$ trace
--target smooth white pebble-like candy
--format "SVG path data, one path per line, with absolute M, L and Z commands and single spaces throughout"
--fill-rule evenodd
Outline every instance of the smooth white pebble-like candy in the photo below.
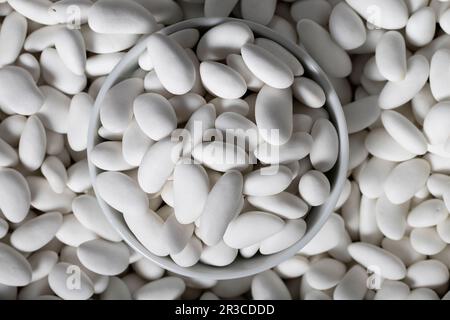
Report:
M 13 167 L 18 164 L 18 159 L 19 161 L 18 155 L 15 149 L 2 139 L 0 137 L 0 166 L 3 167 Z
M 268 24 L 271 20 L 275 12 L 277 0 L 264 0 L 260 1 L 256 0 L 242 0 L 240 6 L 241 12 L 244 19 L 256 22 L 264 25 Z
M 100 119 L 103 126 L 110 131 L 114 133 L 123 133 L 131 121 L 133 116 L 133 105 L 135 98 L 141 94 L 144 90 L 144 84 L 142 79 L 136 78 L 130 78 L 118 83 L 109 90 L 108 91 L 100 105 Z
M 182 144 L 176 141 L 171 141 L 170 138 L 166 138 L 157 142 L 150 147 L 142 160 L 142 161 L 138 170 L 138 179 L 139 185 L 144 192 L 152 194 L 161 191 L 166 181 L 172 173 L 181 155 Z
M 73 199 L 72 204 L 72 211 L 75 216 L 80 223 L 86 228 L 94 232 L 104 239 L 115 242 L 121 241 L 122 238 L 120 236 L 111 225 L 106 218 L 101 209 L 98 203 L 96 198 L 90 195 L 81 195 Z
M 188 93 L 183 95 L 171 97 L 169 101 L 173 107 L 177 116 L 177 120 L 178 124 L 186 122 L 195 111 L 202 106 L 206 104 L 206 101 L 203 96 L 195 93 Z
M 407 71 L 406 50 L 405 40 L 399 32 L 395 31 L 389 31 L 384 34 L 377 45 L 375 57 L 378 70 L 384 78 L 390 81 L 396 82 L 404 79 Z
M 84 73 L 81 75 L 73 73 L 64 62 L 59 55 L 56 49 L 52 48 L 47 48 L 41 53 L 40 62 L 43 79 L 50 85 L 66 94 L 73 95 L 77 94 L 84 90 L 87 84 L 87 79 Z
M 11 64 L 17 59 L 20 53 L 26 37 L 28 24 L 26 19 L 20 14 L 16 12 L 13 12 L 5 17 L 0 32 L 0 66 L 3 66 Z
M 378 128 L 371 131 L 366 137 L 365 142 L 365 146 L 369 153 L 376 157 L 384 160 L 396 162 L 400 162 L 412 159 L 415 155 L 405 149 L 391 137 L 387 131 L 383 128 Z
M 24 286 L 28 285 L 31 281 L 32 277 L 32 271 L 31 267 L 29 263 L 18 251 L 6 244 L 0 242 L 0 283 L 4 285 L 11 286 Z
M 82 76 L 85 74 L 86 64 L 86 49 L 84 40 L 82 35 L 80 31 L 76 29 L 65 28 L 61 28 L 58 32 L 55 38 L 55 47 L 58 54 L 61 59 L 69 70 L 73 72 L 74 74 Z
M 85 70 L 86 74 L 89 78 L 93 78 L 103 76 L 109 74 L 117 65 L 123 57 L 125 53 L 120 52 L 116 53 L 111 53 L 95 55 L 90 57 L 86 60 Z
M 363 300 L 367 292 L 367 271 L 359 265 L 354 265 L 356 266 L 351 267 L 337 285 L 333 293 L 333 300 Z
M 53 3 L 47 0 L 28 1 L 26 0 L 8 0 L 8 3 L 13 9 L 27 18 L 38 23 L 45 25 L 53 25 L 57 23 L 57 20 L 49 13 L 49 8 Z
M 435 227 L 428 227 L 426 228 L 415 228 L 411 231 L 410 238 L 410 243 L 414 250 L 421 254 L 426 255 L 433 255 L 437 254 L 443 250 L 444 250 L 447 245 L 440 237 Z
M 276 273 L 272 270 L 268 270 L 257 275 L 253 278 L 251 285 L 251 291 L 253 299 L 258 300 L 291 300 L 292 298 L 290 293 L 287 287 Z
M 94 285 L 91 280 L 86 274 L 85 272 L 78 267 L 66 262 L 60 262 L 54 266 L 48 277 L 48 281 L 50 288 L 54 291 L 56 295 L 66 300 L 86 300 L 90 298 L 94 293 Z M 67 286 L 67 281 L 71 274 L 71 270 L 74 270 L 75 267 L 79 271 L 80 279 L 79 286 L 74 288 Z
M 348 50 L 356 49 L 357 48 L 364 44 L 367 38 L 367 34 L 366 29 L 362 20 L 358 15 L 348 4 L 341 2 L 336 5 L 331 12 L 329 19 L 329 29 L 332 37 L 343 49 Z
M 347 122 L 347 126 L 349 134 L 351 134 L 359 132 L 374 124 L 378 119 L 381 113 L 381 111 L 378 105 L 378 96 L 373 95 L 355 101 L 344 106 L 343 107 L 344 114 Z
M 39 90 L 30 74 L 25 70 L 19 67 L 13 66 L 7 66 L 0 69 L 0 105 L 3 112 L 10 113 L 15 113 L 25 115 L 31 115 L 35 113 L 40 109 L 44 102 L 44 97 L 41 91 Z
M 162 227 L 161 234 L 161 239 L 167 246 L 170 254 L 176 254 L 181 252 L 185 248 L 192 236 L 195 228 L 194 224 L 183 224 L 179 223 L 175 215 L 176 214 L 171 214 L 165 221 Z
M 326 102 L 326 98 L 325 94 L 323 90 L 317 83 L 310 79 L 305 77 L 298 77 L 294 79 L 294 83 L 292 87 L 293 93 L 296 99 L 307 106 L 313 108 L 319 108 L 323 106 Z
M 430 85 L 433 96 L 437 101 L 442 101 L 446 100 L 450 98 L 450 89 L 444 84 L 450 80 L 450 72 L 447 67 L 450 62 L 450 50 L 446 49 L 440 49 L 434 53 L 431 60 L 430 69 Z
M 422 47 L 430 43 L 433 39 L 436 29 L 436 15 L 433 8 L 425 6 L 414 12 L 410 17 L 406 26 L 406 38 L 408 42 L 417 47 Z
M 96 186 L 99 196 L 107 203 L 115 209 L 126 215 L 141 215 L 148 211 L 149 201 L 147 196 L 133 179 L 123 173 L 115 172 L 105 172 L 98 175 L 96 179 Z
M 348 250 L 353 259 L 365 267 L 377 267 L 382 277 L 391 280 L 402 280 L 406 275 L 406 268 L 403 262 L 395 255 L 385 250 L 371 244 L 360 242 L 356 242 L 348 245 Z
M 406 232 L 407 226 L 407 219 L 408 211 L 410 208 L 410 203 L 408 202 L 398 205 L 394 204 L 387 199 L 387 197 L 383 195 L 377 200 L 375 208 L 375 214 L 376 224 L 380 232 L 388 238 L 394 240 L 399 240 L 403 238 Z
M 321 25 L 327 25 L 332 9 L 332 5 L 328 1 L 324 0 L 303 0 L 305 1 L 293 2 L 290 9 L 290 13 L 294 21 L 298 22 L 303 19 L 309 19 L 314 21 Z
M 229 298 L 238 296 L 243 294 L 249 290 L 250 288 L 253 277 L 245 277 L 236 279 L 222 280 L 216 281 L 215 285 L 212 286 L 211 291 L 216 295 L 222 298 Z
M 179 95 L 187 93 L 194 87 L 196 76 L 195 66 L 183 48 L 176 42 L 169 37 L 161 34 L 152 34 L 147 41 L 147 49 L 158 78 L 166 90 L 173 94 Z
M 70 13 L 75 7 L 70 7 L 76 4 L 77 8 L 77 12 L 80 16 L 80 22 L 85 23 L 87 22 L 89 9 L 92 7 L 93 3 L 91 0 L 60 0 L 52 3 L 49 9 L 50 15 L 56 19 L 60 23 L 70 23 Z
M 48 212 L 25 222 L 11 233 L 10 243 L 17 249 L 23 252 L 33 252 L 38 250 L 51 241 L 54 237 L 62 224 L 63 220 L 61 213 L 57 212 Z
M 304 235 L 306 231 L 306 224 L 304 220 L 300 219 L 296 219 L 294 220 L 287 220 L 282 230 L 278 232 L 262 241 L 259 250 L 263 255 L 267 255 L 276 253 L 286 249 L 290 247 L 299 241 Z
M 49 86 L 42 86 L 39 88 L 44 95 L 45 99 L 44 103 L 40 109 L 36 114 L 38 116 L 45 128 L 54 132 L 61 134 L 67 134 L 69 123 L 69 117 L 70 105 L 71 101 L 70 98 L 58 90 L 53 88 Z
M 438 234 L 442 240 L 448 244 L 449 242 L 450 244 L 450 219 L 447 217 L 448 218 L 438 224 L 436 228 Z
M 414 55 L 408 59 L 407 66 L 407 72 L 404 79 L 396 82 L 388 81 L 380 93 L 379 100 L 379 106 L 383 109 L 392 109 L 397 108 L 411 100 L 424 86 L 427 82 L 430 70 L 429 64 L 426 58 L 420 55 Z
M 340 242 L 342 238 L 344 231 L 344 222 L 343 218 L 339 215 L 333 213 L 324 225 L 322 229 L 313 237 L 313 239 L 298 252 L 309 256 L 314 255 L 320 254 L 328 251 L 336 247 Z
M 373 299 L 376 300 L 395 300 L 397 299 L 402 300 L 406 300 L 410 293 L 410 289 L 408 285 L 403 282 L 399 281 L 389 280 L 384 280 L 380 288 L 374 296 Z
M 392 170 L 385 182 L 384 187 L 385 194 L 390 201 L 395 204 L 401 204 L 411 199 L 417 191 L 421 189 L 425 185 L 431 170 L 429 163 L 425 160 L 421 159 L 412 159 L 399 164 Z
M 369 23 L 377 27 L 389 30 L 401 29 L 406 26 L 408 19 L 408 8 L 403 0 L 345 0 L 349 5 Z
M 84 93 L 80 93 L 72 97 L 70 105 L 69 113 L 68 118 L 67 139 L 70 146 L 74 151 L 81 151 L 87 149 L 88 124 L 89 125 L 90 114 L 94 103 L 92 98 L 88 94 Z
M 58 261 L 58 255 L 56 252 L 48 250 L 41 250 L 29 256 L 28 260 L 32 268 L 32 281 L 35 282 L 47 277 L 50 272 Z
M 352 72 L 352 64 L 349 55 L 337 44 L 333 40 L 327 30 L 314 21 L 307 19 L 302 19 L 297 25 L 297 30 L 300 36 L 301 43 L 314 58 L 327 74 L 333 77 L 346 77 Z
M 399 113 L 395 111 L 389 110 L 385 110 L 381 115 L 381 120 L 386 131 L 390 134 L 393 139 L 397 142 L 404 148 L 410 152 L 419 155 L 424 155 L 427 151 L 427 141 L 423 133 L 410 121 L 406 117 Z
M 209 179 L 206 170 L 201 165 L 190 163 L 183 163 L 183 158 L 175 167 L 173 175 L 173 185 L 174 207 L 175 216 L 180 223 L 185 224 L 192 223 L 200 217 L 202 213 L 209 194 Z
M 247 201 L 253 206 L 263 211 L 274 213 L 285 219 L 297 219 L 303 217 L 307 212 L 309 208 L 307 204 L 299 197 L 288 192 L 281 192 L 275 195 L 267 196 L 248 196 Z
M 229 247 L 223 240 L 215 245 L 211 246 L 204 246 L 203 250 L 201 254 L 200 261 L 206 264 L 218 267 L 226 266 L 232 263 L 235 259 L 239 252 L 239 250 Z
M 272 196 L 278 194 L 286 189 L 292 181 L 292 173 L 290 169 L 285 166 L 277 165 L 262 168 L 249 173 L 244 176 L 243 193 L 248 196 Z
M 253 33 L 246 24 L 240 22 L 230 21 L 232 22 L 227 22 L 214 27 L 207 31 L 199 40 L 196 53 L 200 61 L 211 60 L 217 61 L 225 59 L 231 53 L 240 54 L 242 46 L 247 43 L 253 43 L 254 39 Z
M 215 128 L 221 131 L 224 135 L 226 139 L 236 139 L 237 143 L 242 146 L 249 150 L 249 152 L 255 150 L 261 140 L 259 134 L 257 126 L 250 120 L 244 116 L 236 112 L 224 112 L 217 117 L 215 121 Z
M 118 141 L 106 141 L 96 145 L 91 153 L 91 160 L 94 165 L 100 169 L 110 171 L 127 171 L 135 167 L 131 165 L 124 159 L 122 151 L 122 142 Z
M 134 101 L 133 106 L 134 114 L 136 121 L 143 132 L 151 139 L 157 141 L 167 137 L 177 126 L 177 118 L 174 109 L 168 100 L 159 94 L 151 93 L 147 93 L 137 97 Z
M 125 161 L 131 165 L 136 167 L 140 165 L 143 158 L 148 149 L 155 142 L 149 138 L 147 134 L 144 133 L 137 122 L 133 120 L 125 131 L 122 140 L 122 154 Z
M 290 139 L 293 129 L 293 102 L 291 89 L 278 89 L 266 85 L 258 93 L 255 104 L 255 118 L 259 133 L 264 140 L 272 145 L 283 145 Z
M 431 288 L 438 288 L 448 282 L 449 278 L 449 272 L 447 267 L 443 263 L 438 260 L 432 259 L 424 261 L 419 261 L 413 264 L 408 268 L 407 275 L 407 281 L 412 288 L 426 287 Z
M 309 155 L 313 147 L 313 139 L 310 134 L 303 132 L 295 132 L 287 142 L 281 145 L 273 145 L 267 142 L 260 143 L 254 152 L 255 157 L 264 164 L 269 164 L 276 165 L 280 163 L 285 164 L 304 159 Z
M 450 135 L 449 117 L 450 113 L 450 103 L 446 102 L 440 102 L 432 107 L 426 115 L 423 126 L 423 131 L 430 143 L 435 145 L 447 143 Z
M 314 168 L 323 172 L 327 172 L 333 168 L 338 158 L 339 152 L 339 138 L 335 127 L 328 119 L 318 119 L 314 124 L 311 130 L 311 134 L 313 141 L 310 157 L 311 162 Z
M 430 199 L 421 203 L 415 207 L 409 212 L 408 217 L 408 223 L 411 227 L 416 228 L 423 228 L 435 226 L 446 220 L 449 214 L 447 210 L 443 201 L 439 199 Z
M 119 274 L 126 270 L 129 264 L 129 251 L 127 246 L 121 242 L 111 242 L 99 239 L 95 239 L 81 244 L 77 249 L 77 255 L 84 267 L 96 273 L 103 275 L 111 276 Z
M 192 151 L 193 158 L 207 167 L 216 171 L 223 172 L 230 170 L 244 170 L 248 168 L 249 164 L 249 156 L 243 148 L 237 145 L 221 141 L 215 141 L 211 142 L 207 142 L 197 145 Z
M 173 260 L 180 266 L 185 267 L 189 267 L 195 265 L 199 260 L 202 252 L 203 246 L 201 241 L 197 238 L 194 235 L 189 241 L 183 250 L 178 253 L 170 255 Z
M 242 174 L 238 171 L 228 171 L 215 183 L 208 195 L 204 205 L 203 210 L 200 216 L 200 220 L 199 233 L 203 242 L 209 246 L 213 246 L 219 243 L 223 236 L 229 224 L 237 214 L 240 207 L 239 204 L 242 198 L 243 180 Z
M 291 258 L 286 260 L 273 269 L 278 275 L 284 279 L 290 279 L 299 277 L 305 274 L 308 269 L 310 265 L 309 260 L 305 257 L 300 255 L 296 255 Z
M 265 49 L 270 52 L 284 62 L 285 64 L 289 66 L 292 71 L 293 75 L 296 77 L 302 76 L 304 72 L 304 69 L 300 61 L 290 52 L 282 46 L 276 42 L 266 38 L 255 38 L 255 44 Z
M 176 277 L 166 277 L 161 279 L 151 282 L 143 286 L 133 293 L 134 299 L 139 300 L 174 300 L 179 299 L 185 290 L 186 286 L 185 282 L 181 279 Z
M 1 218 L 0 219 L 0 239 L 4 238 L 8 233 L 9 229 L 9 225 L 7 221 L 5 219 Z
M 303 200 L 305 200 L 309 205 L 314 206 L 319 206 L 323 204 L 328 198 L 330 194 L 331 188 L 330 183 L 328 179 L 322 172 L 316 170 L 312 170 L 305 173 L 300 179 L 298 189 L 299 187 L 299 192 Z
M 88 16 L 88 23 L 90 28 L 94 31 L 99 33 L 114 34 L 144 34 L 151 33 L 157 30 L 157 24 L 155 19 L 150 12 L 137 2 L 126 0 L 127 1 L 115 0 L 101 0 L 94 3 L 94 5 L 89 9 Z
M 328 258 L 324 258 L 317 261 L 311 264 L 309 270 L 305 273 L 304 278 L 308 285 L 315 289 L 320 290 L 326 290 L 331 288 L 337 285 L 340 280 L 344 277 L 346 270 L 345 265 L 340 261 Z
M 28 176 L 27 179 L 31 196 L 31 206 L 40 211 L 46 212 L 53 211 L 57 211 L 64 214 L 71 212 L 71 203 L 76 194 L 66 187 L 62 193 L 56 193 L 45 178 L 38 176 Z
M 87 52 L 91 52 L 97 54 L 103 54 L 119 52 L 129 48 L 133 46 L 137 42 L 141 35 L 135 34 L 125 34 L 121 33 L 117 34 L 98 33 L 94 31 L 86 24 L 81 26 L 81 31 L 83 35 L 85 42 Z
M 164 223 L 163 219 L 157 214 L 151 210 L 147 210 L 146 212 L 142 212 L 134 215 L 125 215 L 124 218 L 127 224 L 127 225 L 139 241 L 151 252 L 156 255 L 161 256 L 166 256 L 169 254 L 169 250 L 167 244 L 161 241 L 161 237 L 162 227 Z
M 6 219 L 14 223 L 18 223 L 24 220 L 29 211 L 31 200 L 31 193 L 27 182 L 21 173 L 13 169 L 5 168 L 0 168 L 0 207 Z
M 27 119 L 25 116 L 19 115 L 12 115 L 5 118 L 0 124 L 0 135 L 2 139 L 12 147 L 17 147 L 20 139 L 20 136 L 26 123 Z
M 202 82 L 206 90 L 218 97 L 225 99 L 237 99 L 242 97 L 247 92 L 247 86 L 243 77 L 236 71 L 232 68 L 224 64 L 212 61 L 205 61 L 200 64 L 200 73 Z
M 229 224 L 223 238 L 225 243 L 232 248 L 241 249 L 258 243 L 282 230 L 285 224 L 282 219 L 274 215 L 265 212 L 251 211 L 240 215 Z M 246 232 L 250 227 L 253 232 Z
M 264 82 L 262 81 L 252 73 L 245 63 L 241 55 L 232 53 L 226 57 L 226 62 L 228 66 L 232 68 L 236 71 L 242 76 L 246 83 L 248 89 L 256 92 L 260 90 L 264 86 Z
M 241 47 L 241 54 L 244 61 L 249 70 L 262 81 L 273 88 L 282 89 L 290 87 L 294 80 L 294 76 L 290 67 L 282 60 L 266 49 L 260 46 L 250 43 L 248 43 Z

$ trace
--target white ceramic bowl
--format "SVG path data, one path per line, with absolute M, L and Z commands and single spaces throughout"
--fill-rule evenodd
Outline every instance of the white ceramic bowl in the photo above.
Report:
M 255 35 L 273 40 L 294 54 L 304 66 L 306 75 L 321 85 L 327 95 L 327 102 L 325 107 L 330 115 L 330 119 L 336 128 L 339 136 L 339 156 L 336 165 L 327 175 L 331 183 L 331 194 L 326 203 L 319 207 L 315 207 L 306 216 L 307 228 L 306 234 L 297 243 L 282 251 L 272 255 L 257 255 L 249 260 L 239 257 L 230 265 L 223 267 L 215 267 L 200 263 L 188 268 L 180 267 L 169 257 L 160 257 L 153 254 L 140 243 L 128 227 L 120 213 L 108 205 L 99 196 L 97 199 L 105 215 L 112 225 L 129 245 L 135 250 L 162 267 L 172 272 L 188 277 L 207 279 L 233 279 L 252 275 L 274 267 L 294 255 L 309 242 L 322 227 L 333 211 L 344 185 L 348 168 L 349 146 L 347 128 L 341 105 L 335 90 L 325 74 L 309 54 L 301 47 L 268 28 L 259 24 L 238 19 L 226 18 L 198 18 L 179 22 L 157 32 L 168 35 L 187 28 L 195 28 L 203 32 L 219 24 L 229 21 L 239 21 L 248 25 Z M 101 171 L 90 160 L 91 153 L 95 145 L 102 141 L 97 132 L 100 126 L 100 116 L 99 107 L 109 89 L 121 80 L 125 78 L 138 68 L 138 57 L 146 48 L 146 39 L 143 39 L 128 52 L 106 79 L 97 97 L 90 122 L 88 142 L 88 157 L 91 180 L 96 193 L 96 177 Z

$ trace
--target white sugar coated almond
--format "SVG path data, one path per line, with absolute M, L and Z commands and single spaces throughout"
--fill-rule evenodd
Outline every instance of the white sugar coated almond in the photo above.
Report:
M 293 82 L 293 73 L 289 66 L 268 50 L 253 44 L 247 43 L 241 49 L 241 54 L 245 63 L 252 73 L 254 73 L 260 80 L 274 88 L 280 89 L 284 89 L 291 86 Z
M 131 33 L 142 34 L 151 33 L 156 30 L 156 22 L 154 17 L 138 3 L 132 1 L 102 0 L 95 3 L 90 9 L 88 13 L 88 19 L 89 27 L 94 31 L 100 33 Z M 121 14 L 117 15 L 118 10 Z
M 377 46 L 376 51 L 376 64 L 382 76 L 389 81 L 397 82 L 405 78 L 407 69 L 405 40 L 402 35 L 396 31 L 389 31 L 384 34 Z
M 373 266 L 378 268 L 381 275 L 387 279 L 394 280 L 398 280 L 403 279 L 406 275 L 406 269 L 404 264 L 399 258 L 387 251 L 379 248 L 373 245 L 364 243 L 352 243 L 348 248 L 350 255 L 357 261 L 364 266 L 367 267 Z
M 30 265 L 28 261 L 17 251 L 11 247 L 5 244 L 0 243 L 0 257 L 3 259 L 0 259 L 0 264 L 2 267 L 0 270 L 0 280 L 2 284 L 10 286 L 23 286 L 29 284 L 31 281 L 32 274 L 32 270 Z
M 187 54 L 180 45 L 168 37 L 158 34 L 154 34 L 148 38 L 147 46 L 156 74 L 166 90 L 173 94 L 181 95 L 186 93 L 192 89 L 194 85 L 196 75 L 195 72 L 195 67 Z
M 124 174 L 112 172 L 106 172 L 98 175 L 96 182 L 99 194 L 109 204 L 116 209 L 126 214 L 128 213 L 132 215 L 135 214 L 145 213 L 148 207 L 148 199 L 144 192 L 140 190 L 136 182 Z
M 78 247 L 77 252 L 78 257 L 85 267 L 94 272 L 104 275 L 114 275 L 122 273 L 128 266 L 129 261 L 129 251 L 126 245 L 122 243 L 114 243 L 97 239 L 85 242 Z
M 419 159 L 414 159 L 402 163 L 396 166 L 389 175 L 384 185 L 384 189 L 387 197 L 390 201 L 396 204 L 400 204 L 410 200 L 419 189 L 425 185 L 430 173 L 430 165 L 425 160 Z
M 39 91 L 30 74 L 22 68 L 11 66 L 0 68 L 0 103 L 2 111 L 9 113 L 14 113 L 26 115 L 30 115 L 36 113 L 40 108 L 44 102 L 43 94 Z

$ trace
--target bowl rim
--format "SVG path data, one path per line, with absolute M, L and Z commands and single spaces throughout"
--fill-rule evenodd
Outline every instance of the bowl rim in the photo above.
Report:
M 87 152 L 90 179 L 94 190 L 97 201 L 108 221 L 130 247 L 148 259 L 165 269 L 180 276 L 208 280 L 221 280 L 232 279 L 250 276 L 272 268 L 293 256 L 308 243 L 320 230 L 334 211 L 335 206 L 343 189 L 346 180 L 349 163 L 349 144 L 347 126 L 341 103 L 335 90 L 329 78 L 309 54 L 304 47 L 293 42 L 269 28 L 255 22 L 234 18 L 209 18 L 201 17 L 182 21 L 164 28 L 156 32 L 168 35 L 188 28 L 205 29 L 210 29 L 220 24 L 233 21 L 246 24 L 254 34 L 275 41 L 289 51 L 302 63 L 306 74 L 323 88 L 327 97 L 327 103 L 325 107 L 329 113 L 330 119 L 337 131 L 339 142 L 339 150 L 337 162 L 334 167 L 326 176 L 332 175 L 332 186 L 330 196 L 324 204 L 309 211 L 307 217 L 307 231 L 301 239 L 287 249 L 271 255 L 253 257 L 249 259 L 244 259 L 240 257 L 227 266 L 217 267 L 206 265 L 200 262 L 193 266 L 187 268 L 179 266 L 168 256 L 164 257 L 156 256 L 143 246 L 131 231 L 123 220 L 120 213 L 111 207 L 97 194 L 96 178 L 100 171 L 91 161 L 92 150 L 100 139 L 97 133 L 100 121 L 100 105 L 109 89 L 120 81 L 124 79 L 123 75 L 136 69 L 139 56 L 146 48 L 148 38 L 152 35 L 146 35 L 127 52 L 110 74 L 106 78 L 96 98 L 89 122 Z

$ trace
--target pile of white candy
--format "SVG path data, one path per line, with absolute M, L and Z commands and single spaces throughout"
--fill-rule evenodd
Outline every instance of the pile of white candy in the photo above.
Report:
M 448 291 L 450 260 L 450 105 L 450 33 L 450 2 L 434 0 L 306 0 L 294 1 L 258 0 L 184 0 L 176 2 L 169 0 L 64 0 L 53 3 L 48 0 L 0 0 L 0 109 L 0 299 L 89 299 L 174 299 L 254 298 L 259 299 L 427 299 L 450 298 Z M 301 42 L 329 75 L 341 99 L 348 122 L 351 150 L 349 179 L 336 211 L 319 234 L 297 255 L 273 269 L 252 277 L 229 281 L 206 281 L 182 278 L 167 272 L 130 250 L 106 221 L 92 193 L 85 154 L 88 120 L 93 101 L 104 79 L 128 49 L 144 34 L 181 20 L 206 15 L 240 17 L 267 25 L 295 42 L 300 35 Z M 148 68 L 148 61 L 142 56 L 141 67 Z M 105 129 L 100 133 L 109 139 L 111 134 Z M 154 77 L 149 83 L 157 84 Z
M 324 108 L 325 94 L 318 84 L 303 76 L 303 66 L 291 53 L 278 44 L 266 38 L 255 38 L 249 27 L 241 22 L 227 22 L 212 28 L 200 37 L 198 29 L 184 29 L 170 36 L 155 33 L 148 39 L 147 48 L 139 59 L 144 68 L 151 62 L 152 68 L 148 73 L 141 69 L 136 72 L 144 77 L 132 77 L 118 83 L 109 90 L 100 106 L 101 134 L 108 132 L 107 141 L 97 144 L 92 151 L 91 161 L 100 169 L 107 171 L 98 175 L 96 180 L 98 195 L 112 207 L 120 211 L 132 232 L 153 254 L 170 257 L 180 266 L 189 267 L 200 261 L 206 264 L 221 267 L 231 264 L 240 251 L 241 257 L 250 258 L 258 252 L 265 255 L 279 252 L 298 242 L 306 232 L 305 216 L 309 206 L 321 206 L 330 194 L 330 183 L 324 173 L 332 169 L 338 157 L 338 135 Z M 316 118 L 300 112 L 305 109 Z

